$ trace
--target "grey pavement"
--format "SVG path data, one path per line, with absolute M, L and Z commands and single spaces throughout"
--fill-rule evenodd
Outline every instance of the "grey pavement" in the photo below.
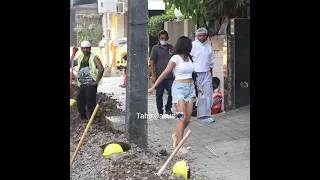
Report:
M 190 123 L 185 132 L 190 129 L 192 133 L 187 140 L 184 146 L 189 148 L 189 151 L 185 158 L 190 161 L 190 165 L 191 167 L 195 166 L 198 170 L 199 174 L 207 176 L 209 180 L 214 179 L 237 180 L 250 180 L 250 107 L 249 106 L 230 111 L 213 116 L 216 122 L 207 124 L 194 118 L 192 118 Z M 148 143 L 152 143 L 154 145 L 163 146 L 167 151 L 172 152 L 172 141 L 171 134 L 175 131 L 176 125 L 178 120 L 170 119 L 150 119 L 148 122 Z M 123 83 L 123 77 L 113 77 L 111 78 L 103 78 L 103 84 L 99 87 L 98 92 L 113 93 L 115 98 L 116 98 L 123 104 L 122 108 L 124 108 L 125 100 L 125 89 L 118 86 Z M 157 112 L 155 96 L 153 95 L 148 98 L 148 114 L 156 114 Z M 168 97 L 164 96 L 164 106 Z M 171 111 L 175 112 L 174 106 Z

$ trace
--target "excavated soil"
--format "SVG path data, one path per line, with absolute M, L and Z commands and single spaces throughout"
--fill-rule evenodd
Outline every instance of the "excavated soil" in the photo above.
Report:
M 182 158 L 175 156 L 160 178 L 155 174 L 161 167 L 170 155 L 168 151 L 160 147 L 154 147 L 149 145 L 147 153 L 144 151 L 132 144 L 128 142 L 122 132 L 115 131 L 106 126 L 106 121 L 101 117 L 125 114 L 122 111 L 116 108 L 117 101 L 111 98 L 111 96 L 103 93 L 99 93 L 97 99 L 103 99 L 103 102 L 100 107 L 101 107 L 88 132 L 82 147 L 78 154 L 73 166 L 70 170 L 70 179 L 73 180 L 149 180 L 172 179 L 183 179 L 181 178 L 173 178 L 171 169 L 174 163 Z M 70 160 L 78 144 L 88 122 L 81 121 L 76 106 L 70 107 Z M 102 147 L 106 144 L 111 142 L 124 142 L 131 145 L 131 149 L 125 153 L 112 155 L 110 159 L 104 158 Z
M 70 88 L 70 99 L 76 99 L 77 93 L 77 87 L 75 85 L 71 85 Z

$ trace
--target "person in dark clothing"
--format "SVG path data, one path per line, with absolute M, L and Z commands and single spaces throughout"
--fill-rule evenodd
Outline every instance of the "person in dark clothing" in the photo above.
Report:
M 101 84 L 101 79 L 104 72 L 104 69 L 100 60 L 97 55 L 91 52 L 91 44 L 87 41 L 83 41 L 81 44 L 81 49 L 83 53 L 75 60 L 74 64 L 78 69 L 78 79 L 77 77 L 78 85 L 78 89 L 77 102 L 78 110 L 82 120 L 87 120 L 92 114 L 96 105 L 96 97 L 98 84 Z M 86 109 L 86 105 L 88 110 L 89 114 L 87 114 Z M 70 64 L 71 68 L 72 61 L 71 59 Z
M 168 63 L 172 55 L 173 47 L 171 44 L 168 44 L 168 38 L 169 40 L 168 32 L 162 29 L 159 33 L 158 37 L 159 39 L 159 43 L 154 46 L 153 47 L 151 51 L 150 60 L 150 69 L 151 73 L 152 83 L 155 83 L 157 78 L 160 76 L 167 66 Z M 171 107 L 172 109 L 172 100 L 171 89 L 174 79 L 173 73 L 171 71 L 157 87 L 156 90 L 156 101 L 158 112 L 159 114 L 163 114 L 163 94 L 165 89 L 168 93 L 168 98 L 167 103 L 165 106 L 165 113 L 168 114 L 172 114 Z

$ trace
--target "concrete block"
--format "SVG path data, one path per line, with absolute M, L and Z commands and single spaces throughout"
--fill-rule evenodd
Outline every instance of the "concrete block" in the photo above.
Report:
M 107 126 L 111 127 L 113 130 L 117 130 L 123 132 L 125 131 L 125 116 L 108 116 L 104 119 L 106 119 Z

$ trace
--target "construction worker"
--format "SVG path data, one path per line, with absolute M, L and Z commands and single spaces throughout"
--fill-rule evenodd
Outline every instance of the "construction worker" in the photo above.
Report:
M 101 84 L 101 79 L 104 72 L 104 69 L 100 60 L 97 55 L 91 52 L 91 44 L 87 41 L 82 41 L 81 46 L 82 54 L 75 60 L 74 64 L 78 70 L 78 75 L 77 79 L 78 85 L 77 104 L 79 113 L 81 117 L 81 120 L 88 120 L 88 116 L 89 118 L 93 112 L 96 105 L 96 97 L 98 84 Z M 86 110 L 86 105 L 89 112 L 89 116 L 87 115 Z M 70 62 L 70 68 L 72 63 L 72 58 Z
M 119 85 L 120 87 L 125 88 L 127 83 L 127 63 L 126 66 L 122 66 L 120 67 L 124 69 L 124 83 L 121 85 Z M 127 61 L 127 52 L 122 52 L 124 53 L 120 53 L 122 54 L 120 55 L 123 60 Z

